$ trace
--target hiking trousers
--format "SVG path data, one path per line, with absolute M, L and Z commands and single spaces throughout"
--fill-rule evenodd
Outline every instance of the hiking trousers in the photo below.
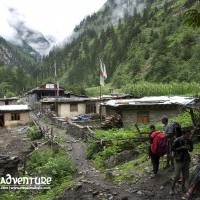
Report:
M 157 174 L 157 173 L 159 169 L 159 164 L 160 156 L 159 156 L 155 154 L 152 153 L 150 154 L 151 158 L 151 162 L 153 166 L 153 173 L 156 174 Z

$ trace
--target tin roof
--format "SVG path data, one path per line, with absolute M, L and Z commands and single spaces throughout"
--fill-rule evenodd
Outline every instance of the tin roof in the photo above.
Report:
M 25 95 L 31 94 L 37 91 L 53 91 L 58 89 L 57 86 L 58 85 L 51 82 L 47 82 L 49 83 L 46 83 L 42 85 L 32 89 L 25 93 Z M 63 91 L 64 89 L 63 88 L 59 86 L 59 91 Z
M 0 106 L 0 111 L 5 111 L 3 112 L 8 111 L 8 112 L 11 111 L 27 111 L 31 109 L 27 106 L 29 105 L 2 105 L 4 106 Z
M 112 99 L 120 99 L 129 98 L 130 96 L 131 95 L 123 94 L 120 94 L 116 95 L 102 95 L 100 99 L 99 95 L 98 97 L 74 97 L 70 98 L 62 97 L 54 97 L 48 98 L 50 97 L 45 97 L 40 100 L 41 103 L 67 103 L 78 102 L 95 101 L 106 101 Z
M 42 103 L 64 103 L 79 102 L 83 102 L 89 99 L 87 98 L 44 98 L 39 101 Z
M 5 101 L 7 100 L 12 101 L 16 101 L 20 99 L 17 97 L 12 97 L 10 98 L 0 98 L 0 101 Z
M 153 96 L 149 97 L 146 97 L 134 99 L 115 100 L 106 101 L 108 102 L 101 104 L 104 105 L 111 106 L 115 107 L 129 105 L 129 106 L 146 105 L 170 105 L 174 104 L 185 105 L 190 104 L 194 102 L 195 98 L 191 97 L 172 96 L 171 96 Z

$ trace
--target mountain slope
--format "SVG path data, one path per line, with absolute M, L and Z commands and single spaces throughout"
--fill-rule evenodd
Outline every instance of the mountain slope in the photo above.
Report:
M 88 70 L 90 75 L 92 71 L 94 76 L 96 76 L 96 70 L 98 70 L 99 60 L 100 54 L 97 59 L 95 54 L 93 55 L 98 48 L 99 50 L 99 39 L 104 40 L 105 38 L 104 34 L 109 35 L 110 28 L 114 25 L 118 24 L 120 17 L 128 18 L 128 16 L 134 15 L 137 11 L 140 12 L 145 8 L 145 4 L 143 0 L 122 0 L 124 1 L 116 0 L 110 0 L 96 13 L 92 15 L 85 18 L 79 25 L 75 27 L 74 32 L 67 44 L 61 48 L 57 48 L 52 51 L 44 60 L 42 72 L 42 77 L 47 77 L 48 75 L 53 76 L 54 70 L 54 63 L 56 59 L 58 69 L 60 72 L 65 74 L 64 77 L 69 76 L 70 80 L 66 78 L 67 83 L 72 83 L 77 82 L 76 71 L 76 66 L 78 67 L 78 71 L 82 71 L 84 67 L 83 64 L 88 66 L 85 72 L 81 74 L 80 79 L 84 80 L 84 73 L 87 73 Z M 81 58 L 81 53 L 85 54 L 85 58 Z M 89 66 L 93 67 L 96 66 L 94 69 L 89 69 Z M 94 84 L 92 79 L 89 85 Z M 98 78 L 94 77 L 96 79 L 95 82 L 97 83 Z M 87 62 L 83 60 L 87 58 Z M 91 52 L 87 50 L 90 48 Z M 101 41 L 105 43 L 106 41 Z M 95 49 L 93 52 L 93 48 Z M 70 61 L 70 63 L 66 62 Z M 104 38 L 97 38 L 102 37 Z M 72 65 L 71 60 L 73 63 Z
M 33 56 L 27 53 L 27 51 L 17 46 L 15 46 L 4 39 L 0 37 L 0 97 L 7 96 L 13 96 L 22 94 L 25 91 L 37 85 L 37 80 L 38 68 L 39 64 L 36 58 L 36 57 Z M 30 50 L 34 51 L 33 49 Z
M 33 56 L 27 53 L 24 49 L 14 45 L 10 43 L 4 39 L 0 37 L 0 61 L 2 65 L 9 66 L 15 68 L 19 67 L 20 65 L 25 71 L 29 72 L 34 69 L 31 69 L 33 64 L 37 61 L 36 57 Z M 34 50 L 29 47 L 33 52 Z
M 99 60 L 101 59 L 106 65 L 108 77 L 105 83 L 111 83 L 113 87 L 120 88 L 129 84 L 134 84 L 141 81 L 145 81 L 161 83 L 178 82 L 198 82 L 200 77 L 199 68 L 199 30 L 190 28 L 183 25 L 183 13 L 196 1 L 180 0 L 126 0 L 122 1 L 118 0 L 109 0 L 98 12 L 85 18 L 74 30 L 74 35 L 68 43 L 61 47 L 54 48 L 48 56 L 44 57 L 38 72 L 33 71 L 32 76 L 37 77 L 40 82 L 54 79 L 55 71 L 55 64 L 56 62 L 58 76 L 63 87 L 69 88 L 71 86 L 83 87 L 99 86 Z M 123 12 L 123 18 L 121 19 L 115 16 L 121 7 Z M 115 22 L 112 20 L 114 15 Z
M 42 55 L 47 55 L 52 47 L 51 41 L 46 38 L 40 33 L 37 31 L 29 29 L 31 28 L 26 27 L 24 23 L 19 23 L 16 25 L 12 27 L 17 31 L 16 39 L 19 41 L 21 41 L 23 49 L 26 49 L 29 53 L 37 56 Z M 32 51 L 29 50 L 32 49 Z
M 29 53 L 36 56 L 47 55 L 52 47 L 55 43 L 55 40 L 52 38 L 48 38 L 36 30 L 33 29 L 29 27 L 25 21 L 24 16 L 18 12 L 15 8 L 9 8 L 8 11 L 8 16 L 7 20 L 8 30 L 10 30 L 1 37 L 3 37 L 13 44 L 19 46 Z

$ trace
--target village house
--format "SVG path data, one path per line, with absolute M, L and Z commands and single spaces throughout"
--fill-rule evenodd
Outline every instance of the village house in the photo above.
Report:
M 20 98 L 14 97 L 10 97 L 12 98 L 0 98 L 0 105 L 14 105 L 18 103 L 19 99 Z
M 29 121 L 29 115 L 30 107 L 29 109 L 28 105 L 4 105 L 0 106 L 0 126 L 11 127 L 20 125 L 24 125 L 28 123 Z
M 27 101 L 32 105 L 39 101 L 41 99 L 45 97 L 49 97 L 64 96 L 64 89 L 60 87 L 58 88 L 59 87 L 55 84 L 50 82 L 47 83 L 42 85 L 27 92 L 25 95 L 27 97 Z
M 183 110 L 184 109 L 188 112 L 190 113 L 193 124 L 193 126 L 199 126 L 200 129 L 200 98 L 196 98 L 198 99 L 195 99 L 195 103 L 193 104 L 188 104 L 183 106 Z
M 41 100 L 40 101 L 43 111 L 45 107 L 48 107 L 59 117 L 70 119 L 76 116 L 80 115 L 91 114 L 91 113 L 96 114 L 100 114 L 100 103 L 105 102 L 111 99 L 121 99 L 128 98 L 131 96 L 129 95 L 105 95 L 100 98 L 101 97 L 93 97 L 87 98 L 89 97 L 83 98 L 84 97 L 66 98 L 45 98 Z M 105 110 L 102 109 L 101 112 L 105 114 Z
M 98 99 L 84 98 L 45 98 L 40 101 L 42 105 L 41 104 L 41 109 L 42 109 L 44 113 L 47 109 L 50 111 L 54 113 L 59 117 L 70 119 L 76 116 L 81 115 L 92 113 L 99 113 L 99 109 L 100 101 L 96 100 Z
M 190 97 L 182 97 L 176 96 L 172 97 L 164 96 L 157 96 L 153 97 L 145 97 L 137 99 L 117 100 L 111 100 L 101 104 L 101 105 L 105 110 L 106 117 L 107 116 L 116 114 L 120 114 L 125 125 L 126 124 L 144 124 L 159 121 L 163 115 L 166 115 L 170 117 L 175 116 L 181 113 L 182 111 L 181 107 L 182 105 L 186 105 L 193 104 L 195 99 Z

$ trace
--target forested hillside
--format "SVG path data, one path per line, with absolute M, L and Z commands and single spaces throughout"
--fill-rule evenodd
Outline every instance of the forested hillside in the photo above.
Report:
M 37 57 L 32 56 L 26 52 L 28 51 L 22 47 L 19 47 L 12 44 L 0 37 L 0 97 L 7 96 L 13 96 L 22 94 L 28 89 L 36 85 L 36 80 L 35 78 L 38 73 L 39 60 L 38 62 L 36 58 Z
M 123 19 L 119 19 L 117 24 L 112 25 L 109 17 L 117 5 L 119 1 L 109 0 L 104 7 L 99 12 L 87 17 L 76 27 L 74 31 L 79 33 L 72 41 L 61 48 L 56 48 L 44 59 L 39 79 L 43 79 L 54 76 L 54 63 L 56 62 L 60 79 L 63 86 L 69 86 L 72 84 L 77 84 L 86 87 L 99 86 L 99 60 L 102 59 L 107 68 L 108 79 L 105 81 L 112 84 L 113 87 L 119 88 L 123 85 L 145 81 L 160 83 L 177 82 L 186 82 L 199 81 L 200 76 L 199 69 L 199 52 L 200 48 L 199 39 L 199 29 L 188 27 L 183 24 L 183 16 L 186 10 L 192 7 L 196 0 L 161 0 L 143 1 L 137 0 L 134 9 L 130 14 L 129 10 L 124 8 Z M 143 2 L 145 6 L 137 12 L 137 5 L 141 5 Z M 127 4 L 131 2 L 126 0 Z
M 99 71 L 100 59 L 105 63 L 108 77 L 106 80 L 106 84 L 113 88 L 119 89 L 123 86 L 129 88 L 133 85 L 140 85 L 147 82 L 149 86 L 155 83 L 198 83 L 200 77 L 199 66 L 199 52 L 200 48 L 199 37 L 200 29 L 184 25 L 184 13 L 195 6 L 198 0 L 108 0 L 102 8 L 98 12 L 86 17 L 74 28 L 74 32 L 69 41 L 61 47 L 56 47 L 51 51 L 49 55 L 40 60 L 30 55 L 24 47 L 15 47 L 0 37 L 0 96 L 7 95 L 17 95 L 47 81 L 55 81 L 55 65 L 56 63 L 58 77 L 61 85 L 67 89 L 74 89 L 78 87 L 81 92 L 86 88 L 95 86 L 99 86 Z M 182 94 L 175 91 L 172 94 Z M 130 93 L 130 88 L 125 91 Z M 199 90 L 192 93 L 198 94 Z M 187 91 L 191 89 L 185 88 Z

